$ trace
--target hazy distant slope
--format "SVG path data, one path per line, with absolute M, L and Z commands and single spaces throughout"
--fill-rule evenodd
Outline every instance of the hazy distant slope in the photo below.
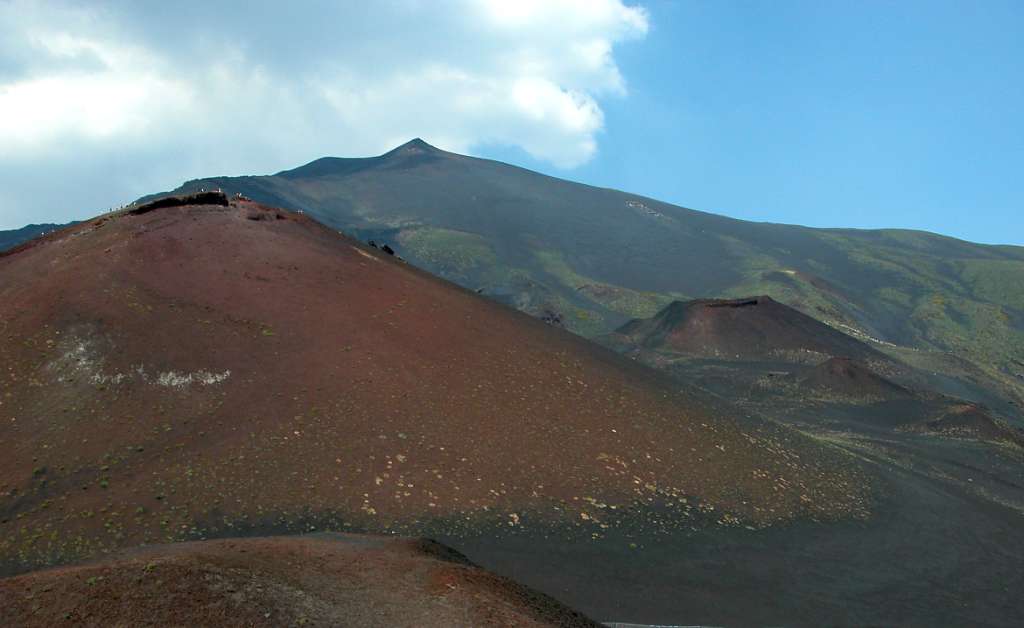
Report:
M 870 336 L 920 348 L 958 351 L 976 360 L 1012 369 L 1012 359 L 1024 353 L 1024 248 L 975 244 L 929 233 L 897 230 L 861 231 L 746 222 L 679 207 L 631 194 L 564 181 L 502 163 L 447 153 L 415 140 L 384 155 L 362 159 L 323 158 L 296 169 L 264 177 L 213 178 L 187 182 L 181 190 L 216 187 L 289 208 L 305 210 L 330 225 L 362 236 L 386 240 L 411 261 L 443 276 L 507 301 L 530 313 L 558 312 L 567 326 L 587 336 L 607 332 L 631 318 L 652 315 L 673 299 L 766 294 L 827 322 L 849 325 Z
M 19 229 L 12 230 L 0 231 L 0 251 L 6 250 L 11 248 L 49 231 L 60 228 L 67 225 L 48 224 L 34 224 L 28 225 Z

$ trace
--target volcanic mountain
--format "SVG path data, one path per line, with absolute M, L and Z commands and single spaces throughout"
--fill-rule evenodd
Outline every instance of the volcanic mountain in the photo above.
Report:
M 44 570 L 0 581 L 0 621 L 6 626 L 52 626 L 70 622 L 101 626 L 145 625 L 342 626 L 418 627 L 423 626 L 527 626 L 598 627 L 595 623 L 544 595 L 484 571 L 454 551 L 430 541 L 356 535 L 322 534 L 309 536 L 238 539 L 160 545 L 125 551 L 85 565 Z
M 936 433 L 954 437 L 1006 443 L 1024 447 L 1024 430 L 1007 425 L 1003 422 L 997 420 L 983 408 L 973 404 L 956 404 L 946 410 L 938 417 L 922 426 L 913 426 L 916 430 Z
M 855 521 L 870 516 L 876 479 L 854 456 L 754 417 L 568 333 L 435 277 L 329 229 L 307 216 L 210 193 L 134 207 L 43 236 L 0 256 L 0 442 L 0 561 L 7 573 L 87 558 L 143 543 L 327 529 L 436 536 L 488 567 L 564 599 L 591 615 L 625 612 L 658 616 L 709 616 L 704 585 L 651 589 L 687 564 L 677 562 L 642 568 L 623 591 L 621 566 L 642 567 L 643 553 L 705 530 L 762 530 L 804 522 Z
M 767 296 L 757 296 L 740 299 L 706 299 L 671 303 L 651 318 L 633 320 L 619 328 L 616 333 L 627 341 L 643 348 L 662 352 L 728 359 L 802 361 L 820 362 L 829 357 L 880 359 L 885 357 L 868 345 L 845 334 Z
M 538 316 L 553 311 L 568 328 L 587 336 L 606 334 L 632 318 L 651 316 L 668 303 L 714 295 L 733 298 L 764 293 L 824 322 L 847 325 L 865 336 L 928 351 L 954 351 L 997 375 L 994 364 L 1006 373 L 1024 351 L 1024 247 L 979 245 L 924 232 L 901 230 L 815 229 L 789 225 L 747 222 L 685 208 L 633 194 L 570 182 L 502 163 L 442 151 L 417 138 L 381 156 L 366 158 L 325 158 L 269 176 L 213 177 L 186 182 L 175 193 L 221 188 L 273 205 L 306 212 L 325 223 L 358 237 L 386 242 L 415 265 Z
M 906 352 L 900 358 L 947 377 L 969 378 L 988 391 L 972 399 L 995 405 L 1024 404 L 1024 380 L 1018 360 L 1024 348 L 1024 248 L 981 245 L 923 232 L 903 230 L 814 229 L 790 225 L 747 222 L 685 208 L 633 194 L 572 183 L 506 164 L 442 151 L 417 138 L 380 156 L 365 158 L 323 157 L 301 167 L 266 176 L 214 177 L 186 181 L 175 194 L 220 188 L 272 205 L 305 212 L 324 223 L 364 240 L 374 239 L 389 246 L 417 266 L 541 318 L 547 318 L 589 338 L 606 334 L 633 318 L 651 317 L 666 304 L 714 295 L 731 298 L 764 293 L 800 311 L 886 350 Z M 0 232 L 0 249 L 31 236 L 33 232 Z M 952 353 L 963 366 L 949 363 Z
M 832 357 L 796 377 L 799 385 L 817 393 L 856 399 L 886 399 L 911 397 L 913 393 L 906 388 L 889 380 L 874 372 L 864 363 L 847 358 Z

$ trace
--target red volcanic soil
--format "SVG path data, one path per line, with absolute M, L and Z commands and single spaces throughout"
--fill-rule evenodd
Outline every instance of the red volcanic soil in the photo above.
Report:
M 877 399 L 891 399 L 909 397 L 913 394 L 905 388 L 877 374 L 862 362 L 847 358 L 833 357 L 811 368 L 800 376 L 798 381 L 801 387 L 812 391 L 852 398 Z
M 864 516 L 872 490 L 854 458 L 789 430 L 751 418 L 687 392 L 648 368 L 441 280 L 298 215 L 233 198 L 230 204 L 180 205 L 103 217 L 44 237 L 0 260 L 0 528 L 0 567 L 9 573 L 144 543 L 326 528 L 456 537 L 495 529 L 511 534 L 547 526 L 595 541 L 628 518 L 631 531 L 688 529 L 708 525 L 763 527 L 798 518 L 825 520 Z
M 704 299 L 685 302 L 677 301 L 668 305 L 652 318 L 634 320 L 617 329 L 617 334 L 644 348 L 668 352 L 729 359 L 768 359 L 790 361 L 818 361 L 821 357 L 836 356 L 864 359 L 883 357 L 867 345 L 767 296 L 758 296 L 741 299 Z
M 0 581 L 0 624 L 7 626 L 51 626 L 69 623 L 92 626 L 189 626 L 212 625 L 265 626 L 563 626 L 596 627 L 600 625 L 546 596 L 479 568 L 454 551 L 433 541 L 354 535 L 326 534 L 317 536 L 232 539 L 153 546 L 122 552 L 90 564 L 40 571 Z

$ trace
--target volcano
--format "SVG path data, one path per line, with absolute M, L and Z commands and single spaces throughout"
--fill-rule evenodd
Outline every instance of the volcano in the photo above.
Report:
M 818 393 L 857 399 L 886 399 L 909 398 L 914 394 L 904 387 L 874 372 L 865 364 L 856 360 L 833 357 L 801 374 L 797 379 L 800 386 Z
M 635 319 L 616 330 L 618 336 L 639 347 L 663 352 L 728 359 L 798 361 L 819 362 L 831 357 L 867 359 L 881 359 L 885 357 L 868 345 L 767 296 L 757 296 L 741 299 L 706 299 L 672 302 L 650 319 Z
M 1024 430 L 1009 425 L 994 418 L 985 408 L 969 403 L 951 404 L 941 415 L 921 425 L 912 426 L 912 430 L 938 434 L 957 438 L 970 439 L 1003 443 L 1024 447 Z
M 326 157 L 268 176 L 210 177 L 184 182 L 173 194 L 220 188 L 271 205 L 303 211 L 326 224 L 362 239 L 386 243 L 415 265 L 541 318 L 556 315 L 566 328 L 591 338 L 611 332 L 631 319 L 651 317 L 669 303 L 714 295 L 731 298 L 764 293 L 810 316 L 865 339 L 875 339 L 928 352 L 952 352 L 981 366 L 1016 373 L 1013 363 L 1024 351 L 1024 299 L 1017 279 L 1024 270 L 1024 247 L 979 245 L 925 232 L 901 230 L 816 229 L 793 225 L 748 222 L 691 209 L 634 194 L 567 181 L 503 163 L 449 152 L 416 139 L 378 156 L 358 158 Z M 1000 382 L 989 385 L 1014 388 L 1020 400 L 1019 382 L 994 375 Z
M 142 544 L 329 529 L 439 537 L 457 548 L 472 547 L 472 559 L 570 601 L 585 612 L 650 606 L 649 592 L 621 593 L 613 575 L 594 577 L 594 562 L 656 546 L 659 535 L 683 535 L 709 529 L 764 529 L 799 521 L 852 521 L 869 516 L 874 480 L 851 455 L 782 427 L 749 416 L 706 395 L 683 389 L 655 372 L 571 334 L 436 278 L 302 215 L 223 195 L 171 199 L 105 216 L 38 238 L 0 257 L 0 364 L 4 364 L 0 432 L 6 451 L 0 463 L 0 560 L 7 574 L 79 560 Z M 665 591 L 655 602 L 658 614 L 692 615 L 700 591 Z M 666 578 L 653 567 L 639 581 Z
M 217 189 L 306 214 L 364 241 L 375 240 L 422 269 L 592 339 L 606 335 L 632 319 L 652 317 L 667 304 L 715 295 L 732 299 L 762 293 L 886 352 L 903 351 L 902 357 L 948 381 L 932 381 L 950 395 L 968 397 L 1005 413 L 1024 406 L 1024 386 L 1017 361 L 1024 352 L 1024 295 L 1018 278 L 1024 274 L 1024 248 L 975 244 L 924 232 L 901 230 L 818 229 L 792 225 L 747 222 L 673 205 L 643 196 L 558 179 L 508 164 L 449 152 L 417 139 L 374 157 L 323 157 L 293 169 L 266 176 L 209 177 L 187 181 L 171 193 L 177 195 Z M 33 226 L 0 234 L 0 251 L 20 243 L 51 227 Z

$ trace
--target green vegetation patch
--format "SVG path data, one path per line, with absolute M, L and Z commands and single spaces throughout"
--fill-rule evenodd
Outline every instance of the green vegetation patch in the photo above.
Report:
M 635 318 L 651 317 L 673 300 L 688 298 L 680 293 L 662 293 L 637 291 L 587 277 L 576 272 L 565 260 L 560 252 L 551 250 L 538 250 L 533 253 L 544 270 L 561 284 L 575 291 L 579 296 L 613 312 Z
M 397 238 L 407 257 L 413 258 L 447 276 L 459 277 L 479 268 L 497 264 L 497 257 L 485 238 L 475 233 L 431 227 L 417 227 L 417 228 L 403 230 Z
M 1006 260 L 970 259 L 957 262 L 961 276 L 967 284 L 972 287 L 976 295 L 992 302 L 1010 306 L 1024 311 L 1024 261 Z

